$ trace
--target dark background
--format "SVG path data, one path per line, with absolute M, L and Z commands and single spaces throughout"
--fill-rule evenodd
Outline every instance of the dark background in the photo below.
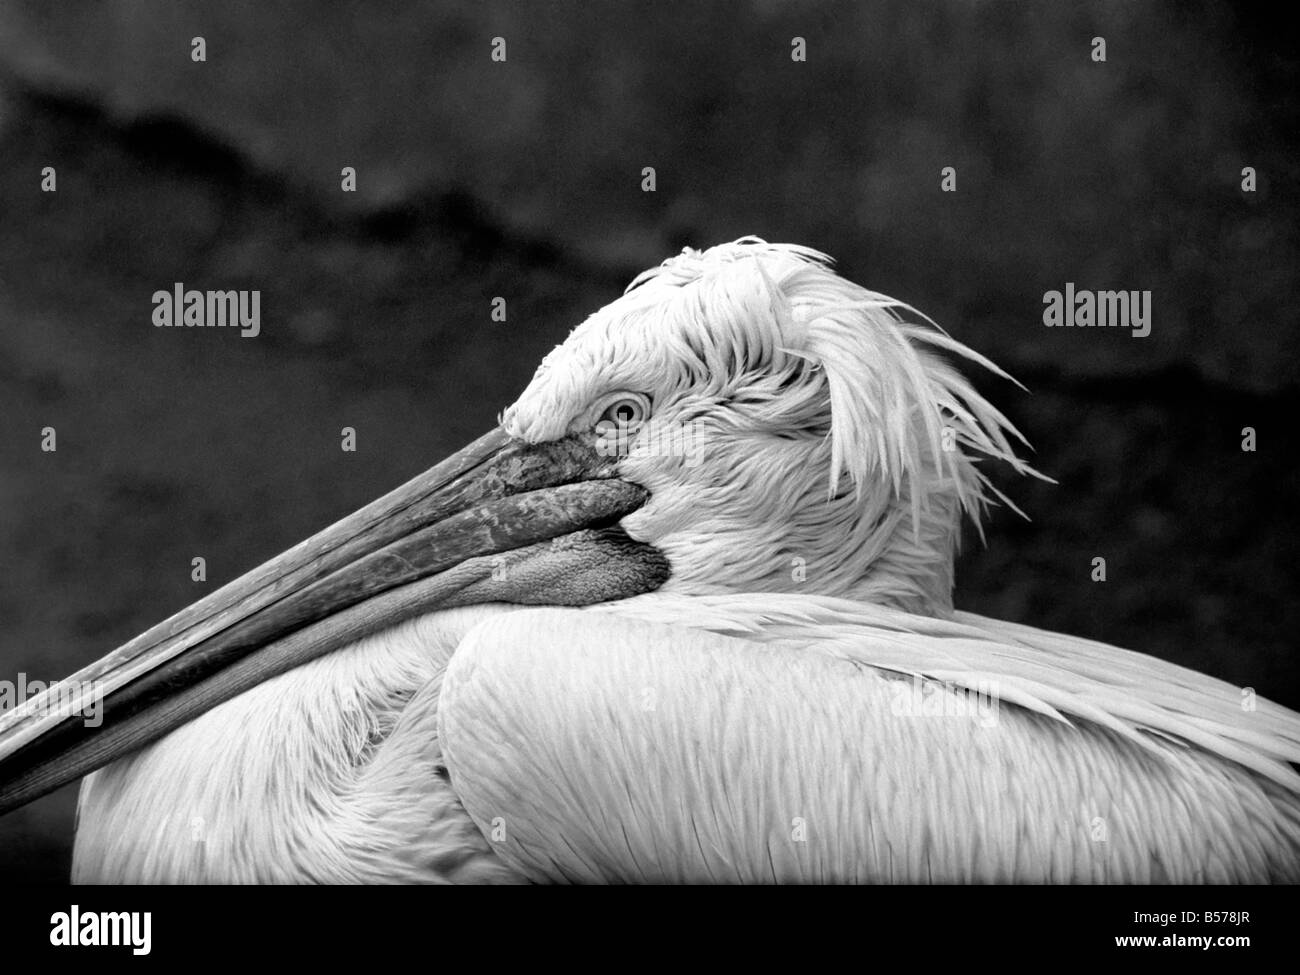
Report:
M 643 268 L 681 249 L 753 234 L 827 250 L 851 279 L 913 303 L 1027 384 L 981 383 L 1038 448 L 1033 461 L 1060 485 L 997 479 L 1033 520 L 996 512 L 985 549 L 972 538 L 957 574 L 960 608 L 1105 640 L 1178 661 L 1297 707 L 1297 401 L 1297 66 L 1294 31 L 1252 7 L 1132 0 L 1093 4 L 889 3 L 183 3 L 151 1 L 0 2 L 0 679 L 59 679 L 170 613 L 411 476 L 493 424 L 546 351 Z M 0 819 L 0 878 L 61 882 L 69 869 L 75 786 Z M 152 327 L 150 295 L 179 281 L 188 287 L 262 290 L 262 335 Z M 1153 291 L 1153 334 L 1043 328 L 1042 294 L 1065 285 Z M 41 167 L 57 167 L 58 193 L 39 192 Z M 358 193 L 340 192 L 341 167 L 358 168 Z M 942 167 L 957 167 L 958 193 L 940 193 Z M 339 451 L 341 427 L 357 428 L 359 451 Z M 508 299 L 509 322 L 491 322 L 490 299 Z M 207 558 L 208 583 L 189 580 L 193 556 Z M 657 168 L 658 192 L 640 191 L 642 166 Z M 1242 426 L 1257 428 L 1258 452 L 1240 451 Z M 490 61 L 491 37 L 506 37 L 508 62 Z M 791 37 L 807 38 L 808 62 L 791 62 Z M 39 451 L 43 426 L 57 428 L 57 453 Z M 1108 582 L 1090 582 L 1090 560 L 1107 558 Z M 205 37 L 208 62 L 190 61 L 190 38 Z M 1089 60 L 1095 35 L 1107 38 L 1107 63 Z M 1258 169 L 1258 192 L 1240 190 L 1245 165 Z

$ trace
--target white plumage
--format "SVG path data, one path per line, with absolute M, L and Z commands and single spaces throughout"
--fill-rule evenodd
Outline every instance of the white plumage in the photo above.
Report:
M 649 489 L 651 499 L 619 522 L 629 536 L 666 554 L 673 573 L 657 592 L 580 609 L 529 609 L 493 604 L 428 613 L 262 683 L 86 780 L 81 799 L 74 876 L 91 881 L 996 881 L 1233 882 L 1300 878 L 1300 716 L 1263 700 L 1246 710 L 1239 688 L 1132 651 L 952 611 L 953 562 L 963 511 L 979 521 L 992 489 L 974 465 L 980 454 L 1033 474 L 1012 452 L 1013 427 L 944 358 L 944 353 L 996 368 L 897 302 L 837 278 L 816 252 L 749 239 L 669 260 L 583 324 L 545 360 L 501 425 L 516 442 L 539 443 L 591 430 L 611 396 L 632 391 L 654 405 L 638 436 L 652 444 L 656 429 L 690 430 L 691 454 L 636 450 L 618 462 L 618 477 Z

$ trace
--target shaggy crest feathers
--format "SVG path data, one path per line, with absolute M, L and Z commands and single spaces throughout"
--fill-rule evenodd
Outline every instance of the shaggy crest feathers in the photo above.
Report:
M 739 395 L 770 402 L 773 411 L 820 414 L 832 445 L 827 492 L 833 497 L 846 474 L 859 498 L 871 487 L 887 486 L 909 508 L 914 537 L 936 498 L 953 496 L 978 527 L 992 497 L 1012 505 L 972 463 L 979 454 L 1005 462 L 1019 473 L 1043 477 L 1017 456 L 1011 441 L 1027 442 L 942 354 L 973 362 L 1004 378 L 1011 378 L 991 361 L 948 336 L 937 324 L 911 306 L 838 277 L 828 256 L 809 248 L 747 237 L 702 251 L 690 249 L 635 277 L 622 297 L 594 313 L 543 361 L 530 388 L 501 418 L 506 429 L 532 441 L 564 434 L 547 419 L 565 415 L 571 431 L 592 419 L 582 409 L 609 390 L 688 387 L 723 398 Z

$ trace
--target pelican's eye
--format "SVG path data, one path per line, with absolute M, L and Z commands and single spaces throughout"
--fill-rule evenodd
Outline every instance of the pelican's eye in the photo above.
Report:
M 596 436 L 596 448 L 604 456 L 628 457 L 631 452 L 637 431 L 648 418 L 651 406 L 649 397 L 638 393 L 618 392 L 593 405 L 592 413 L 597 419 L 593 425 Z
M 600 413 L 595 425 L 596 429 L 602 432 L 611 428 L 627 432 L 635 430 L 647 419 L 650 409 L 649 399 L 642 394 L 630 393 L 621 393 L 611 397 Z

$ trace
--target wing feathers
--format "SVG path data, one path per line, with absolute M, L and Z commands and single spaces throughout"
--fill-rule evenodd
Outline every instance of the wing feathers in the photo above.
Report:
M 1040 674 L 1043 662 L 1021 633 L 1013 642 L 995 642 L 977 618 L 941 623 L 895 614 L 876 627 L 840 621 L 813 645 L 795 613 L 783 616 L 781 601 L 764 595 L 762 622 L 744 622 L 734 605 L 691 599 L 692 618 L 735 632 L 763 632 L 763 641 L 631 616 L 671 616 L 666 599 L 597 610 L 530 610 L 490 619 L 467 634 L 448 667 L 439 708 L 440 729 L 453 786 L 469 814 L 488 836 L 497 824 L 496 852 L 508 865 L 534 880 L 717 882 L 824 881 L 1240 881 L 1300 878 L 1300 804 L 1248 742 L 1255 733 L 1276 753 L 1280 740 L 1265 730 L 1233 735 L 1211 719 L 1209 729 L 1177 711 L 1216 691 L 1191 684 L 1156 705 L 1118 704 L 1095 673 L 1072 674 L 1065 690 L 1016 672 Z M 989 711 L 967 690 L 992 673 L 1007 683 Z M 955 641 L 933 652 L 943 666 L 909 658 L 939 633 Z M 1135 699 L 1141 664 L 1111 682 Z M 981 656 L 977 670 L 945 669 L 973 655 Z M 1084 654 L 1094 667 L 1103 654 L 1095 645 Z
M 1143 745 L 1177 739 L 1244 766 L 1299 794 L 1300 777 L 1289 764 L 1300 763 L 1300 715 L 1232 684 L 1150 656 L 1093 641 L 960 612 L 948 621 L 835 598 L 785 594 L 701 597 L 657 593 L 598 609 L 631 617 L 662 620 L 753 640 L 807 640 L 810 632 L 818 634 L 812 648 L 853 659 L 876 668 L 923 675 L 975 689 L 977 681 L 995 682 L 1003 700 L 1048 715 L 1089 720 Z

